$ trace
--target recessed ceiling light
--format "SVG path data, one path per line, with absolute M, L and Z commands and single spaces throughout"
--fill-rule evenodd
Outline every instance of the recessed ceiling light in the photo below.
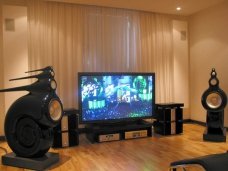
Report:
M 177 7 L 176 10 L 179 11 L 181 10 L 181 7 Z

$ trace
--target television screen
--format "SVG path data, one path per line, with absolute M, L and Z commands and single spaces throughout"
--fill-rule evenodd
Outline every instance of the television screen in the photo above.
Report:
M 81 114 L 80 119 L 81 123 L 91 123 L 116 121 L 127 120 L 134 120 L 142 118 L 151 118 L 154 112 L 155 100 L 155 73 L 78 73 L 79 82 L 79 109 Z

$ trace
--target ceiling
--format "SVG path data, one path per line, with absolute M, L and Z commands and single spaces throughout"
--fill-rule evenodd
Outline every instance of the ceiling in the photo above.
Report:
M 202 10 L 226 0 L 45 0 L 48 1 L 54 1 L 70 3 L 83 4 L 100 6 L 111 7 L 140 10 L 145 11 L 147 11 L 161 13 L 170 14 L 181 15 L 186 16 L 191 15 Z M 182 10 L 178 11 L 176 9 L 177 6 L 181 6 Z

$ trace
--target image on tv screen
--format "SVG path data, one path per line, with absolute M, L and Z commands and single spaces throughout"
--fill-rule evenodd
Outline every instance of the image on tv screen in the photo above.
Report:
M 85 75 L 80 76 L 80 87 L 81 107 L 82 121 L 93 121 L 114 120 L 151 117 L 152 115 L 153 106 L 154 78 L 152 75 L 132 75 Z

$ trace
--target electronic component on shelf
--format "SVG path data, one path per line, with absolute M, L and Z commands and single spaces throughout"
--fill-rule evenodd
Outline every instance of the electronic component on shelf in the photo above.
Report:
M 138 138 L 147 137 L 148 135 L 148 134 L 147 130 L 139 130 L 135 131 L 129 131 L 125 132 L 125 139 L 129 139 Z
M 136 138 L 145 137 L 151 137 L 152 135 L 152 124 L 153 123 L 142 120 L 138 121 L 132 122 L 128 122 L 128 124 L 112 124 L 108 125 L 96 124 L 87 124 L 85 125 L 86 131 L 86 137 L 93 143 L 98 142 L 102 142 L 118 140 L 132 139 Z
M 101 142 L 113 141 L 120 140 L 120 134 L 118 133 L 113 133 L 115 134 L 111 134 L 99 135 L 99 137 L 98 141 Z

